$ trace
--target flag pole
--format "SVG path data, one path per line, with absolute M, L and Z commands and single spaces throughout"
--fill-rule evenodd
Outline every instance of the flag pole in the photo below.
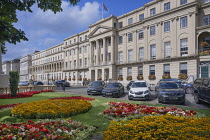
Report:
M 102 20 L 103 18 L 103 1 L 102 4 L 102 8 L 101 6 L 102 12 Z

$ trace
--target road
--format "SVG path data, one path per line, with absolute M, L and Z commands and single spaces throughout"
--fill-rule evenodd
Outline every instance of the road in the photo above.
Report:
M 175 106 L 180 106 L 185 107 L 194 108 L 210 110 L 210 104 L 205 103 L 201 104 L 196 104 L 194 100 L 194 97 L 190 94 L 186 94 L 186 101 L 185 105 L 177 105 Z M 65 90 L 65 92 L 72 94 L 83 95 L 87 95 L 87 87 L 66 87 Z M 151 91 L 152 95 L 152 100 L 148 101 L 143 100 L 139 101 L 136 100 L 136 102 L 143 102 L 151 104 L 160 104 L 162 103 L 158 103 L 157 99 L 153 96 L 155 95 L 154 91 Z M 127 93 L 128 95 L 128 91 L 126 89 L 125 92 L 120 98 L 114 98 L 117 100 L 128 100 Z M 62 92 L 62 88 L 61 87 L 57 87 L 56 90 L 58 92 Z M 102 98 L 106 98 L 107 97 L 102 97 L 101 95 L 89 95 L 90 97 L 93 96 L 92 97 L 96 96 L 101 96 Z M 163 104 L 166 105 L 173 105 L 171 104 Z

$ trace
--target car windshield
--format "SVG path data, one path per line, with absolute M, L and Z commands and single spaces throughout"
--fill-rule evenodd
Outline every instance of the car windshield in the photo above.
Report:
M 110 88 L 114 88 L 119 87 L 119 84 L 117 83 L 110 83 L 105 87 Z
M 147 87 L 146 83 L 144 82 L 135 82 L 132 84 L 132 88 Z
M 177 84 L 175 83 L 160 83 L 159 88 L 162 89 L 178 89 L 179 88 Z
M 102 82 L 92 82 L 90 86 L 103 86 Z

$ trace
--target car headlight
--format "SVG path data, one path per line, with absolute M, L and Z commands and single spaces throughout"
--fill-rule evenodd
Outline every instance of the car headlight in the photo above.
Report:
M 134 93 L 131 89 L 130 92 L 131 94 L 135 94 Z
M 145 94 L 149 94 L 149 90 L 147 90 L 143 93 Z

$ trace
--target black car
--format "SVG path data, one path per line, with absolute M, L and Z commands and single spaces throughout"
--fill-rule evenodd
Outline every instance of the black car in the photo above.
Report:
M 70 87 L 70 83 L 64 80 L 56 80 L 55 83 L 57 87 L 62 87 L 63 83 L 65 86 L 66 87 Z
M 159 81 L 157 85 L 155 91 L 156 95 L 158 98 L 158 102 L 160 103 L 164 102 L 162 103 L 170 103 L 181 104 L 185 104 L 185 93 L 183 89 L 179 87 L 177 83 L 174 81 Z
M 127 91 L 129 91 L 131 87 L 131 86 L 134 81 L 130 81 L 127 85 L 126 87 Z
M 44 85 L 44 83 L 40 81 L 35 81 L 34 80 L 33 85 Z
M 179 86 L 181 88 L 185 91 L 185 93 L 189 94 L 193 94 L 194 88 L 193 89 L 193 84 L 189 83 L 188 83 L 185 81 L 179 79 L 173 78 L 169 78 L 171 79 L 160 79 L 160 81 L 175 81 Z
M 194 99 L 197 104 L 202 103 L 202 101 L 205 102 L 210 103 L 210 78 L 197 78 L 194 82 L 194 84 L 193 85 L 195 90 L 194 91 Z
M 120 97 L 123 93 L 124 95 L 124 87 L 121 83 L 115 82 L 111 83 L 108 83 L 107 87 L 106 85 L 105 87 L 102 91 L 102 95 L 103 97 L 107 96 L 116 97 Z
M 87 94 L 89 95 L 92 94 L 90 95 L 95 94 L 101 94 L 101 92 L 103 89 L 105 85 L 105 82 L 103 81 L 92 81 L 94 82 L 90 83 L 87 89 Z

